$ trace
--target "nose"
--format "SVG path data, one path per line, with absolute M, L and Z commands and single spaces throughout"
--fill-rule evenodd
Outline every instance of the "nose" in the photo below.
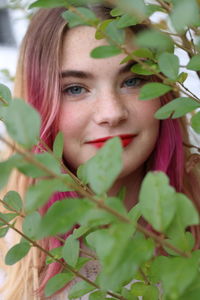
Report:
M 128 108 L 124 98 L 123 100 L 122 97 L 116 93 L 112 92 L 104 92 L 97 96 L 94 107 L 94 118 L 93 118 L 96 124 L 101 125 L 107 125 L 111 127 L 114 127 L 118 125 L 124 121 L 128 118 Z

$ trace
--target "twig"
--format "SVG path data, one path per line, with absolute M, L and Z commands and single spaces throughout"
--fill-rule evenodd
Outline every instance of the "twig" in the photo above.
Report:
M 184 146 L 189 148 L 193 148 L 197 149 L 198 152 L 200 152 L 200 147 L 198 147 L 194 145 L 183 142 L 183 144 Z
M 44 171 L 48 174 L 53 178 L 61 180 L 66 186 L 75 189 L 82 196 L 89 199 L 91 201 L 97 205 L 97 207 L 101 208 L 101 209 L 105 210 L 113 215 L 114 215 L 120 220 L 123 222 L 127 222 L 128 218 L 117 211 L 106 205 L 102 199 L 97 199 L 89 193 L 79 185 L 75 183 L 68 182 L 61 176 L 55 173 L 47 167 L 35 159 L 33 155 L 27 151 L 23 151 L 20 149 L 15 145 L 13 145 L 8 141 L 0 135 L 0 140 L 1 140 L 8 146 L 13 150 L 17 152 L 21 155 L 29 162 L 33 164 L 39 168 L 39 169 Z
M 157 1 L 163 8 L 167 10 L 167 12 L 170 12 L 171 10 L 168 4 L 167 4 L 163 1 L 161 0 L 157 0 Z
M 160 245 L 163 247 L 166 247 L 174 251 L 178 254 L 185 257 L 190 257 L 190 255 L 184 252 L 183 252 L 165 240 L 161 237 L 157 235 L 151 231 L 148 230 L 139 224 L 136 225 L 137 230 L 152 238 Z
M 15 226 L 6 221 L 2 218 L 0 216 L 0 221 L 4 222 L 4 223 L 20 235 L 30 243 L 33 247 L 37 247 L 40 251 L 44 252 L 47 256 L 51 257 L 54 261 L 60 263 L 64 268 L 72 273 L 76 276 L 80 278 L 88 283 L 98 289 L 100 289 L 100 287 L 95 283 L 84 276 L 69 265 L 53 256 L 50 252 L 43 248 L 37 243 L 18 230 Z M 122 296 L 120 296 L 116 294 L 111 292 L 106 292 L 111 296 L 121 300 L 127 300 Z
M 196 53 L 196 48 L 194 42 L 194 41 L 190 28 L 188 28 L 188 30 L 190 38 L 193 48 L 195 55 Z
M 96 198 L 92 196 L 80 186 L 76 185 L 74 186 L 80 195 L 86 198 L 97 205 L 97 207 L 104 210 L 117 218 L 121 221 L 126 223 L 131 224 L 131 220 L 126 216 L 106 205 L 102 199 L 96 199 Z M 63 178 L 58 175 L 51 170 L 50 170 L 45 166 L 41 163 L 37 163 L 39 162 L 30 156 L 25 154 L 27 154 L 27 153 L 20 150 L 15 146 L 14 146 L 9 142 L 0 136 L 0 140 L 1 139 L 9 146 L 13 149 L 13 146 L 16 151 L 19 151 L 20 154 L 24 156 L 24 158 L 33 163 L 41 169 L 48 173 L 54 178 L 60 179 L 65 184 L 68 186 L 70 185 L 65 181 L 63 181 Z M 141 225 L 137 224 L 136 227 L 137 230 L 143 233 L 147 236 L 151 237 L 163 247 L 165 246 L 169 248 L 179 254 L 186 257 L 189 256 L 168 242 L 164 240 L 157 235 L 141 226 Z
M 0 96 L 0 100 L 4 105 L 8 105 L 9 104 L 6 100 L 1 97 Z
M 89 252 L 84 249 L 80 248 L 80 252 L 86 255 L 91 257 L 92 258 L 96 260 L 98 259 L 97 256 L 96 256 L 93 254 Z M 66 240 L 57 235 L 54 237 L 64 244 L 66 241 Z
M 79 179 L 79 178 L 72 173 L 66 166 L 61 159 L 57 158 L 56 156 L 50 147 L 41 139 L 40 138 L 40 143 L 41 143 L 43 147 L 45 147 L 48 152 L 59 162 L 62 168 L 66 173 L 72 177 L 72 179 L 86 191 L 90 193 L 92 194 L 90 195 L 94 195 L 94 193 L 90 190 L 88 186 L 84 185 Z
M 12 208 L 9 204 L 5 203 L 2 199 L 0 199 L 0 203 L 8 208 L 9 210 L 14 212 L 15 213 L 19 216 L 23 218 L 25 217 L 25 215 Z
M 144 280 L 146 285 L 150 285 L 151 284 L 149 280 L 144 272 L 140 266 L 139 271 L 142 276 Z
M 182 83 L 178 82 L 179 86 L 180 85 L 188 92 L 192 95 L 193 99 L 196 99 L 199 104 L 199 100 L 198 102 L 199 98 L 192 92 Z
M 94 260 L 98 260 L 97 256 L 96 256 L 93 254 L 89 252 L 84 249 L 80 248 L 80 252 L 94 259 Z

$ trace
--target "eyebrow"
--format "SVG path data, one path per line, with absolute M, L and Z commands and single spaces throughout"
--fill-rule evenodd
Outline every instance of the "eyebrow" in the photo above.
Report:
M 90 79 L 94 78 L 93 74 L 89 72 L 85 71 L 77 70 L 65 70 L 61 72 L 61 78 L 73 77 L 83 79 Z M 137 63 L 137 62 L 132 60 L 127 63 L 127 64 L 123 66 L 119 69 L 118 74 L 122 74 L 126 73 L 130 71 L 131 67 Z

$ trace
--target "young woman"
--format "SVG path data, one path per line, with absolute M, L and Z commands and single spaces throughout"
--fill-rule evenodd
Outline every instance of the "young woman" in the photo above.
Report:
M 169 93 L 159 99 L 144 101 L 139 100 L 139 89 L 145 82 L 152 81 L 152 77 L 142 76 L 132 73 L 130 69 L 134 62 L 119 64 L 126 55 L 122 54 L 108 58 L 100 59 L 94 59 L 90 57 L 90 53 L 95 47 L 108 44 L 106 40 L 95 40 L 95 28 L 87 26 L 80 26 L 70 29 L 61 15 L 63 8 L 39 10 L 33 18 L 23 42 L 16 76 L 15 95 L 25 99 L 40 112 L 42 119 L 41 137 L 47 145 L 51 148 L 57 132 L 62 130 L 64 137 L 64 145 L 63 160 L 70 170 L 75 173 L 79 165 L 85 162 L 97 153 L 98 149 L 102 147 L 106 141 L 112 137 L 118 136 L 122 140 L 123 148 L 123 166 L 122 171 L 108 194 L 115 195 L 121 187 L 125 186 L 127 191 L 125 203 L 128 210 L 136 204 L 141 183 L 144 176 L 148 170 L 162 170 L 169 176 L 171 184 L 179 191 L 186 193 L 199 209 L 198 197 L 200 192 L 196 190 L 195 183 L 198 179 L 194 169 L 187 173 L 185 167 L 185 163 L 189 154 L 189 149 L 183 146 L 183 142 L 188 143 L 188 136 L 185 119 L 175 120 L 170 119 L 161 121 L 155 119 L 154 114 L 161 105 L 171 100 L 173 95 Z M 8 269 L 8 278 L 5 289 L 5 300 L 12 300 L 44 299 L 43 290 L 49 278 L 50 278 L 61 270 L 60 264 L 54 263 L 45 268 L 45 256 L 35 248 L 23 260 L 13 267 Z M 23 196 L 31 181 L 18 174 L 14 174 L 12 182 L 12 190 L 14 183 L 16 188 Z M 126 31 L 127 49 L 131 51 L 135 47 L 131 42 L 133 32 L 137 32 L 143 25 L 132 27 Z M 104 19 L 110 18 L 110 9 L 100 6 L 94 6 L 93 10 L 99 18 Z M 83 272 L 89 278 L 94 278 L 98 272 L 98 264 L 87 265 Z M 41 243 L 48 250 L 62 244 L 55 238 L 49 238 Z M 67 287 L 65 290 L 51 299 L 67 299 Z M 64 195 L 58 193 L 51 203 L 61 199 Z M 198 243 L 199 232 L 192 230 Z M 42 210 L 44 214 L 50 204 L 47 204 Z M 40 295 L 32 293 L 39 289 Z

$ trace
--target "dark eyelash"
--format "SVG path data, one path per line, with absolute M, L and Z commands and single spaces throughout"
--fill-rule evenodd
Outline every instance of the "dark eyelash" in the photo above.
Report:
M 126 79 L 126 81 L 125 79 L 123 83 L 124 85 L 127 81 L 132 80 L 140 80 L 139 84 L 137 85 L 136 83 L 135 87 L 139 86 L 145 82 L 149 80 L 149 78 L 145 78 L 140 76 L 131 76 L 131 77 Z M 132 87 L 134 87 L 133 85 Z
M 66 93 L 71 89 L 77 87 L 83 89 L 87 90 L 86 89 L 84 86 L 77 84 L 73 84 L 75 85 L 65 86 L 62 88 L 62 93 Z

